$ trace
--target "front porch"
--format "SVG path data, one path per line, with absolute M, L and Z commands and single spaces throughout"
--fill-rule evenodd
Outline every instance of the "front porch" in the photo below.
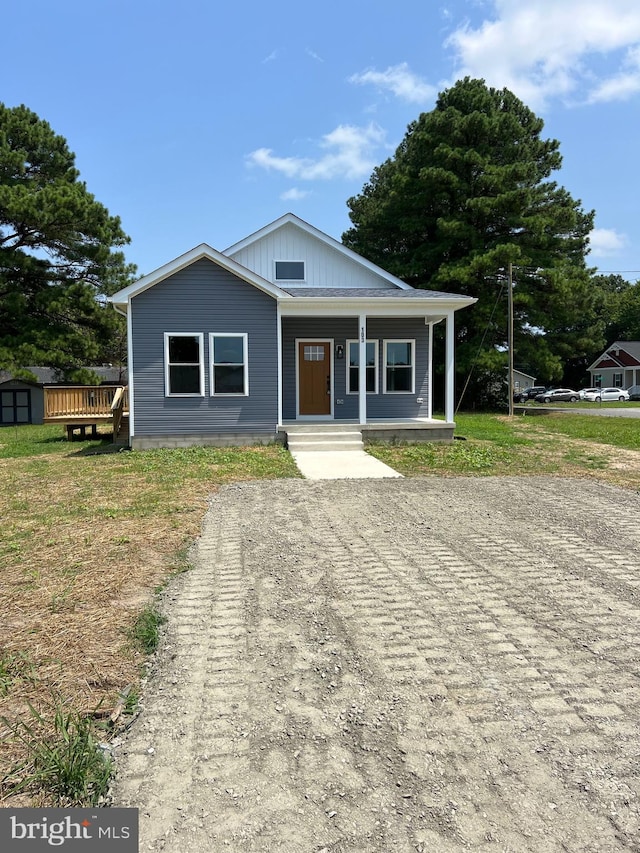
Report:
M 452 442 L 455 426 L 455 422 L 432 418 L 404 418 L 400 419 L 382 418 L 369 421 L 363 424 L 356 419 L 334 421 L 308 419 L 303 422 L 299 420 L 284 420 L 277 428 L 278 440 L 288 446 L 304 444 L 310 449 L 312 443 L 318 443 L 318 449 L 329 447 L 334 450 L 350 449 L 359 442 L 361 446 L 373 441 L 396 441 L 411 444 L 425 442 Z

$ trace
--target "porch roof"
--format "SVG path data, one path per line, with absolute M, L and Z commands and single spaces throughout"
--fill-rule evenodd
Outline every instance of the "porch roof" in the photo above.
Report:
M 463 295 L 423 289 L 416 289 L 396 290 L 376 288 L 313 288 L 291 287 L 290 288 L 282 288 L 289 296 L 307 298 L 342 299 L 389 299 L 393 300 L 402 299 L 435 300 L 433 299 L 462 300 L 467 304 L 476 300 Z
M 365 288 L 315 288 L 291 287 L 283 290 L 285 295 L 278 300 L 281 316 L 327 315 L 332 316 L 410 317 L 423 316 L 426 322 L 438 322 L 451 313 L 475 303 L 477 299 L 465 295 L 410 288 L 405 290 Z

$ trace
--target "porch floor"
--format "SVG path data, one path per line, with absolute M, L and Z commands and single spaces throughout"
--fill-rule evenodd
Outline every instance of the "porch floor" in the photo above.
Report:
M 438 441 L 452 441 L 455 423 L 439 419 L 417 418 L 393 419 L 394 418 L 369 420 L 366 424 L 360 424 L 357 419 L 330 420 L 325 418 L 306 418 L 298 420 L 283 420 L 276 430 L 280 433 L 327 432 L 338 432 L 342 429 L 349 430 L 355 426 L 362 434 L 363 441 L 379 440 L 388 441 L 394 440 L 412 443 Z

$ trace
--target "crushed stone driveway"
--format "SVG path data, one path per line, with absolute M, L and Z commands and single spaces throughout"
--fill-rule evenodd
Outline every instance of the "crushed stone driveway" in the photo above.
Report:
M 640 495 L 594 482 L 540 477 L 247 483 L 224 488 L 212 500 L 194 557 L 195 567 L 172 583 L 163 601 L 168 623 L 139 717 L 116 751 L 117 769 L 112 805 L 140 808 L 141 851 L 296 853 L 455 851 L 599 851 L 640 851 Z

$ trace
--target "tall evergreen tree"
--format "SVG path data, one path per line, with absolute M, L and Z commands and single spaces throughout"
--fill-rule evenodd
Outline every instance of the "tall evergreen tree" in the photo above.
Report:
M 616 274 L 605 275 L 601 274 L 593 277 L 593 285 L 598 289 L 600 296 L 598 310 L 605 330 L 606 344 L 610 344 L 617 340 L 640 340 L 640 288 L 637 283 L 633 283 Z M 593 352 L 594 358 L 599 352 Z
M 0 366 L 23 375 L 25 365 L 38 364 L 56 367 L 68 375 L 77 367 L 91 362 L 98 356 L 101 344 L 115 329 L 114 312 L 99 298 L 125 285 L 135 269 L 126 265 L 124 255 L 118 249 L 130 241 L 116 216 L 112 217 L 80 180 L 74 157 L 63 137 L 56 135 L 48 124 L 25 106 L 10 108 L 0 103 Z
M 478 303 L 458 316 L 456 357 L 459 379 L 476 364 L 470 402 L 487 402 L 488 389 L 502 388 L 506 399 L 506 269 L 514 264 L 515 361 L 545 382 L 562 377 L 564 358 L 601 340 L 585 257 L 594 216 L 550 177 L 562 166 L 558 141 L 542 139 L 543 122 L 509 90 L 488 88 L 483 80 L 466 78 L 439 95 L 435 108 L 412 123 L 394 156 L 375 169 L 360 195 L 347 200 L 353 226 L 342 237 L 344 244 L 415 286 L 463 293 L 478 297 Z

